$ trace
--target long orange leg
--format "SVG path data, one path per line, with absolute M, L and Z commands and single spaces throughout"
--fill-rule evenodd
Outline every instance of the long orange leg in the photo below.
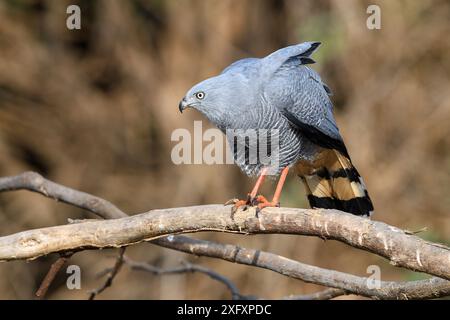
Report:
M 250 196 L 252 199 L 256 197 L 259 189 L 264 181 L 268 170 L 267 168 L 263 168 L 260 175 L 255 184 L 253 189 L 252 190 L 250 194 Z
M 229 201 L 225 204 L 235 203 L 232 210 L 232 214 L 233 213 L 239 208 L 243 206 L 252 205 L 257 198 L 257 194 L 259 190 L 265 179 L 265 177 L 268 171 L 268 168 L 263 168 L 261 171 L 260 175 L 257 180 L 252 190 L 248 195 L 248 196 L 247 200 L 237 200 L 239 199 Z
M 282 171 L 275 191 L 272 201 L 268 201 L 263 197 L 261 196 L 257 199 L 259 203 L 257 207 L 258 207 L 259 211 L 266 207 L 272 207 L 279 206 L 282 189 L 284 185 L 289 169 L 289 167 L 285 167 Z

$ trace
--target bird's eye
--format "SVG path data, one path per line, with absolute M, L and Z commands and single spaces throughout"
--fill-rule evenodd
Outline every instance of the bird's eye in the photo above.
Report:
M 205 97 L 205 93 L 203 92 L 197 92 L 195 95 L 196 98 L 201 100 Z

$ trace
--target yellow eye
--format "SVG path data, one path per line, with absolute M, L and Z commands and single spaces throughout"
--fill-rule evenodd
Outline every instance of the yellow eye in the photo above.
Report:
M 197 99 L 202 100 L 205 96 L 204 92 L 197 92 L 195 95 L 195 96 Z

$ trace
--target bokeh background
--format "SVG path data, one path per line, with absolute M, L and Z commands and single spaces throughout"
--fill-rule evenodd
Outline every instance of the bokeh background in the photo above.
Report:
M 450 58 L 450 3 L 446 1 L 377 1 L 212 0 L 208 1 L 116 0 L 83 1 L 3 0 L 0 4 L 0 176 L 14 175 L 27 170 L 36 171 L 55 181 L 108 199 L 128 213 L 139 213 L 151 209 L 223 202 L 248 192 L 253 182 L 232 165 L 174 165 L 171 161 L 171 133 L 178 128 L 192 129 L 194 120 L 206 120 L 193 110 L 180 115 L 177 108 L 180 99 L 193 84 L 217 73 L 236 59 L 251 56 L 263 56 L 283 46 L 305 41 L 322 41 L 322 45 L 314 57 L 317 63 L 313 66 L 332 90 L 337 121 L 354 162 L 365 179 L 376 209 L 373 218 L 409 230 L 428 229 L 420 234 L 424 238 L 448 244 L 450 240 Z M 270 251 L 302 262 L 364 276 L 369 265 L 380 265 L 382 280 L 414 280 L 427 276 L 392 267 L 385 259 L 335 242 L 306 237 L 273 235 L 243 236 L 207 233 L 192 236 Z M 269 298 L 314 292 L 322 288 L 266 271 L 206 258 L 197 258 L 146 244 L 141 244 L 126 250 L 130 257 L 164 267 L 176 266 L 186 260 L 206 266 L 230 278 L 244 293 Z M 224 286 L 203 275 L 155 276 L 128 270 L 125 266 L 114 282 L 99 298 L 132 299 L 202 298 L 207 299 L 230 298 Z M 93 218 L 90 214 L 26 191 L 0 194 L 0 236 L 27 229 L 64 224 L 68 218 Z M 0 299 L 31 299 L 50 264 L 58 257 L 52 255 L 29 263 L 23 261 L 0 263 Z M 86 299 L 89 291 L 104 283 L 96 274 L 113 265 L 117 250 L 80 252 L 69 261 L 82 269 L 82 290 L 68 290 L 65 285 L 67 274 L 61 273 L 49 291 L 50 299 Z M 291 175 L 282 200 L 282 205 L 308 207 L 300 181 Z M 69 31 L 66 27 L 66 7 L 78 3 L 82 12 L 82 30 Z M 382 30 L 369 30 L 366 26 L 368 4 L 377 4 L 381 7 Z M 262 191 L 270 196 L 275 185 L 271 181 Z

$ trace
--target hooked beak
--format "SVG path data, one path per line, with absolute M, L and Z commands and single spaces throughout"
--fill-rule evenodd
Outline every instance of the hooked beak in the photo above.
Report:
M 179 106 L 179 110 L 181 114 L 183 111 L 184 110 L 190 106 L 188 105 L 185 97 L 180 101 Z

